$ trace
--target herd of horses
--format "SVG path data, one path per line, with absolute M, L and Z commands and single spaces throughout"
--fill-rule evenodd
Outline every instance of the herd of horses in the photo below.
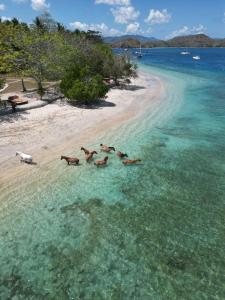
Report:
M 123 165 L 132 165 L 136 164 L 142 160 L 140 159 L 128 159 L 128 155 L 127 154 L 120 151 L 117 151 L 116 154 L 122 161 Z M 98 155 L 98 152 L 94 150 L 92 151 L 88 150 L 83 147 L 81 147 L 81 151 L 85 152 L 84 153 L 86 162 L 89 163 L 94 160 L 94 155 Z M 20 156 L 20 160 L 21 162 L 25 162 L 31 164 L 33 163 L 33 159 L 31 155 L 26 154 L 22 152 L 16 151 L 16 155 Z M 61 155 L 61 159 L 66 161 L 68 165 L 79 165 L 80 161 L 80 159 L 76 157 L 62 156 Z M 102 160 L 96 160 L 95 159 L 94 164 L 98 167 L 106 166 L 109 159 L 109 156 L 105 156 Z M 100 150 L 103 152 L 108 153 L 115 152 L 116 150 L 114 147 L 109 146 L 102 144 L 100 144 Z
M 125 165 L 129 165 L 136 164 L 142 160 L 138 159 L 128 159 L 128 155 L 127 154 L 120 151 L 117 151 L 117 156 L 122 159 L 122 163 Z M 91 151 L 83 147 L 81 147 L 81 151 L 85 152 L 84 153 L 86 162 L 90 163 L 93 160 L 94 156 L 95 155 L 99 153 L 95 151 L 96 150 Z M 76 157 L 61 156 L 61 160 L 65 159 L 68 164 L 69 165 L 73 164 L 78 165 L 80 161 L 80 159 Z M 107 165 L 109 158 L 110 157 L 106 156 L 101 160 L 95 160 L 94 163 L 97 167 L 103 166 Z M 114 152 L 116 151 L 114 147 L 109 146 L 102 144 L 100 144 L 100 150 L 107 153 L 111 153 L 113 150 Z

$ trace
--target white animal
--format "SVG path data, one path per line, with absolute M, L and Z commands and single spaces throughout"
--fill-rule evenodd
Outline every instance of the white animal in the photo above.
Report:
M 20 160 L 21 162 L 32 163 L 33 159 L 32 156 L 19 151 L 17 151 L 16 154 L 17 157 L 19 155 L 20 156 Z

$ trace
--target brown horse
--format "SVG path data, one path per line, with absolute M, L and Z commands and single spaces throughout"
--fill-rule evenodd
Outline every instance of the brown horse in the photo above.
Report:
M 74 157 L 61 156 L 61 160 L 65 159 L 67 161 L 68 165 L 74 164 L 78 165 L 79 163 L 79 159 Z
M 108 156 L 107 156 L 102 160 L 95 161 L 95 163 L 94 163 L 97 167 L 106 165 L 108 160 Z
M 127 154 L 120 151 L 118 151 L 117 154 L 117 156 L 121 158 L 128 157 L 128 155 Z
M 94 154 L 99 154 L 95 151 L 93 151 L 88 154 L 86 154 L 86 161 L 89 162 L 92 160 Z
M 110 153 L 108 152 L 115 151 L 115 149 L 116 148 L 112 147 L 102 144 L 100 144 L 101 148 L 102 151 L 106 152 Z
M 81 147 L 81 152 L 83 150 L 85 154 L 86 155 L 91 154 L 89 153 L 91 152 L 83 147 Z
M 128 159 L 124 159 L 123 162 L 124 165 L 129 165 L 136 164 L 136 163 L 141 161 L 141 159 L 132 159 L 134 160 Z

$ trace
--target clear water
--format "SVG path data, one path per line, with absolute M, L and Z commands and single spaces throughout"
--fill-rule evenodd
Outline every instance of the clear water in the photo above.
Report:
M 91 165 L 86 165 L 76 168 L 69 168 L 64 164 L 53 164 L 46 168 L 46 175 L 37 173 L 34 181 L 28 183 L 19 183 L 9 189 L 1 188 L 0 199 L 0 299 L 156 299 L 225 299 L 225 158 L 225 78 L 224 74 L 225 62 L 225 49 L 192 49 L 193 55 L 200 55 L 202 59 L 196 63 L 189 57 L 180 55 L 180 49 L 153 49 L 147 50 L 140 63 L 141 68 L 161 77 L 166 85 L 166 95 L 165 99 L 154 114 L 146 112 L 143 117 L 121 127 L 119 133 L 112 130 L 98 140 L 94 146 L 98 145 L 100 140 L 113 144 L 133 156 L 142 157 L 143 165 L 124 168 L 117 158 L 112 155 L 108 168 L 96 169 Z

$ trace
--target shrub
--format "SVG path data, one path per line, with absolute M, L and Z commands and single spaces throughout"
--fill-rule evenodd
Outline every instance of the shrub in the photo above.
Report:
M 88 79 L 78 79 L 72 80 L 71 78 L 67 78 L 67 75 L 62 81 L 60 87 L 62 91 L 67 98 L 69 98 L 70 102 L 75 102 L 80 103 L 89 104 L 94 101 L 104 98 L 107 92 L 108 92 L 108 88 L 103 82 L 103 77 L 99 75 L 96 75 Z

